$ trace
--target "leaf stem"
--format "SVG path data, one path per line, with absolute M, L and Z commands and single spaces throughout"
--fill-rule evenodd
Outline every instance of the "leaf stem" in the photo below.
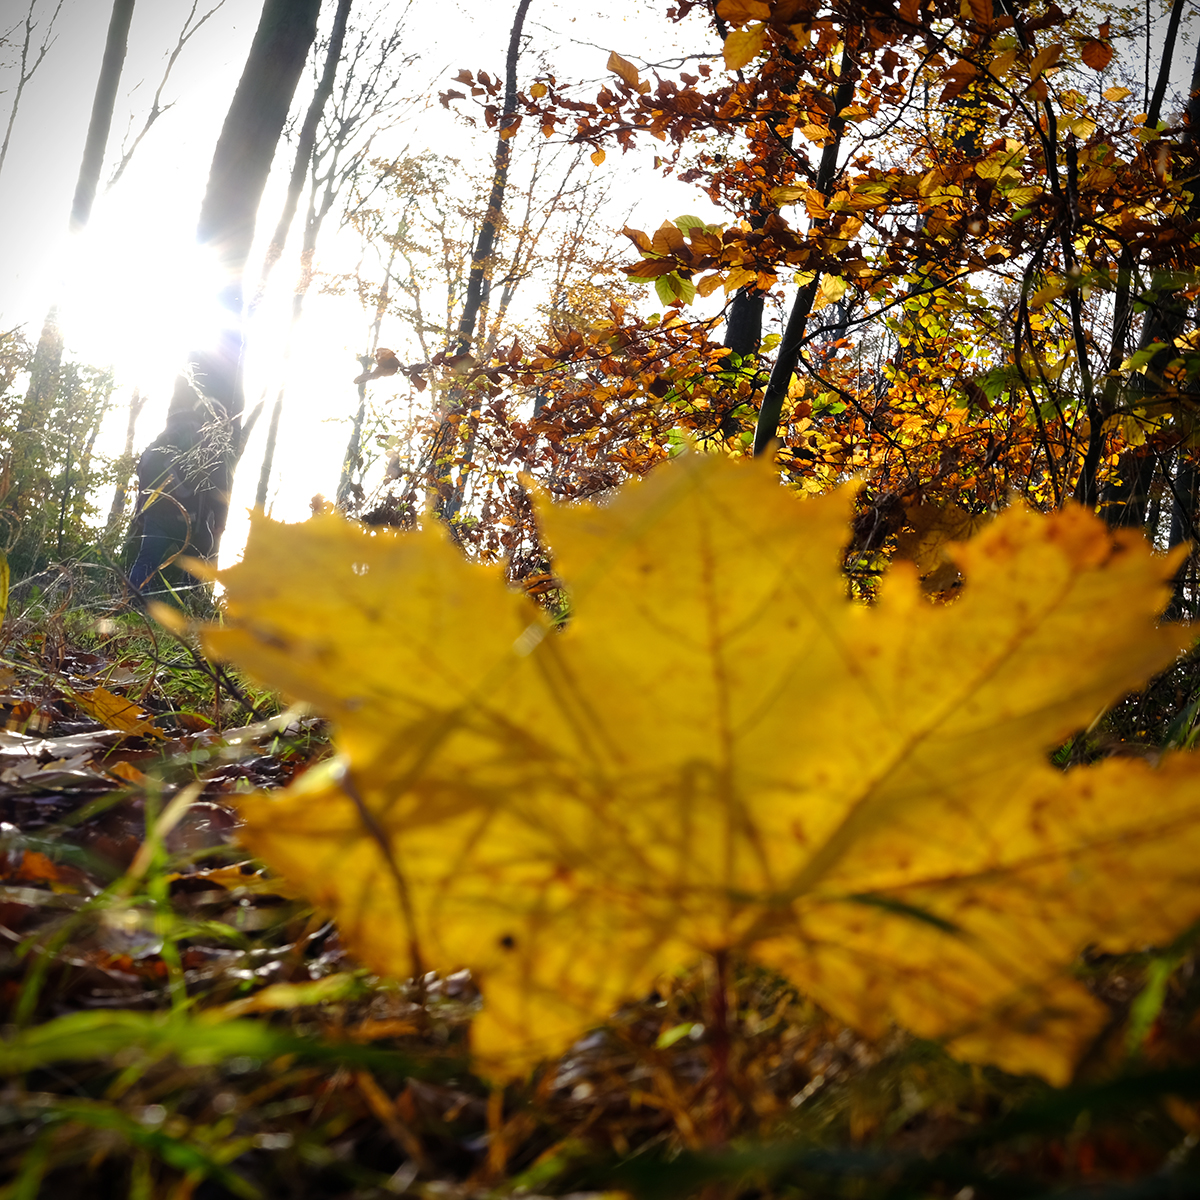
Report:
M 730 1077 L 729 1073 L 730 1037 L 728 1003 L 728 950 L 719 950 L 709 956 L 709 1035 L 708 1040 L 711 1065 L 711 1100 L 708 1142 L 712 1148 L 723 1147 L 728 1141 L 730 1129 Z

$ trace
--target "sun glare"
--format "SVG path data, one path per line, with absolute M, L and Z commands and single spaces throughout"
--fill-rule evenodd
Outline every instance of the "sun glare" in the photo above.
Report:
M 213 341 L 225 318 L 217 299 L 222 280 L 218 265 L 195 244 L 188 223 L 172 218 L 153 220 L 143 210 L 131 219 L 112 208 L 98 215 L 88 230 L 68 244 L 60 318 L 67 347 L 84 362 L 114 366 L 119 379 L 132 386 L 160 388 L 178 372 L 190 349 Z

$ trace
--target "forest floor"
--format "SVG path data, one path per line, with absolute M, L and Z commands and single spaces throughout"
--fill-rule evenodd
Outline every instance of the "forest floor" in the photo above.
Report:
M 284 785 L 328 751 L 325 729 L 220 669 L 136 611 L 81 599 L 67 576 L 10 604 L 0 656 L 0 989 L 0 1197 L 323 1197 L 564 1195 L 873 1197 L 1200 1196 L 1200 987 L 1191 943 L 1117 959 L 1081 961 L 1079 970 L 1112 1011 L 1112 1024 L 1068 1090 L 956 1063 L 934 1046 L 897 1033 L 874 1045 L 836 1023 L 773 974 L 746 966 L 734 977 L 728 1083 L 718 1096 L 709 1063 L 704 974 L 698 969 L 639 1000 L 520 1084 L 494 1090 L 470 1071 L 466 1035 L 479 1000 L 468 973 L 398 982 L 374 978 L 347 957 L 334 926 L 238 849 L 236 795 Z

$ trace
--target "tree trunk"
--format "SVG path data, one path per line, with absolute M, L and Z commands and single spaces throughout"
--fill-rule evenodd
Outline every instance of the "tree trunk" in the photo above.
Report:
M 177 543 L 190 554 L 210 560 L 216 557 L 226 520 L 233 474 L 241 438 L 242 389 L 241 382 L 243 279 L 254 235 L 256 216 L 291 102 L 315 35 L 320 0 L 266 0 L 246 63 L 217 143 L 198 223 L 197 239 L 217 260 L 224 280 L 219 296 L 226 322 L 215 343 L 194 351 L 189 372 L 177 378 L 164 429 L 139 461 L 141 547 L 130 577 L 134 588 L 142 592 L 163 563 L 165 549 Z
M 517 106 L 517 70 L 523 26 L 530 0 L 519 0 L 511 30 L 506 60 L 505 95 L 499 120 L 492 186 L 486 211 L 473 252 L 465 300 L 454 345 L 454 354 L 469 352 L 474 339 L 476 322 L 490 285 L 490 262 L 502 219 L 508 172 L 511 161 L 511 135 L 508 131 Z M 465 492 L 465 481 L 460 470 L 458 479 L 445 496 L 439 513 L 445 521 L 452 521 L 462 506 Z M 448 457 L 444 452 L 457 433 L 457 429 L 443 419 L 434 436 L 433 470 L 438 471 L 437 459 Z M 448 398 L 451 408 L 462 401 L 462 392 L 455 388 Z M 468 441 L 473 440 L 474 424 L 468 420 Z
M 113 528 L 124 514 L 133 458 L 136 424 L 146 400 L 135 387 L 130 401 L 129 416 L 124 450 L 121 461 L 124 466 L 122 476 L 117 480 L 112 503 L 106 525 L 108 529 Z
M 1075 499 L 1088 505 L 1099 492 L 1102 513 L 1109 524 L 1115 527 L 1136 527 L 1145 523 L 1147 493 L 1155 462 L 1153 452 L 1145 449 L 1126 450 L 1120 457 L 1116 484 L 1098 490 L 1096 480 L 1103 445 L 1101 428 L 1093 439 L 1095 446 L 1087 460 L 1075 493 Z M 1175 354 L 1175 341 L 1184 331 L 1191 302 L 1184 296 L 1164 293 L 1160 296 L 1158 305 L 1147 312 L 1138 341 L 1138 350 L 1145 350 L 1158 343 L 1163 347 L 1147 365 L 1145 375 L 1134 375 L 1132 383 L 1136 390 L 1154 389 L 1162 387 L 1161 371 Z M 1177 1 L 1172 11 L 1163 60 L 1147 120 L 1147 128 L 1156 123 L 1168 80 L 1182 6 L 1181 0 Z M 1191 79 L 1187 126 L 1181 143 L 1189 153 L 1193 170 L 1200 145 L 1197 141 L 1197 131 L 1200 127 L 1200 50 L 1198 46 Z M 1188 208 L 1187 221 L 1200 220 L 1200 190 L 1196 190 Z M 1123 358 L 1123 347 L 1114 345 L 1110 369 Z M 1113 338 L 1120 336 L 1121 328 L 1119 322 Z
M 299 134 L 297 148 L 284 205 L 265 258 L 258 288 L 259 298 L 265 290 L 271 271 L 281 256 L 298 207 L 299 199 L 310 168 L 320 118 L 333 91 L 338 64 L 341 57 L 352 0 L 339 0 L 335 15 L 321 78 L 307 110 Z
M 102 168 L 124 61 L 135 0 L 114 0 L 100 75 L 98 82 L 78 181 L 74 197 L 70 223 L 71 232 L 76 233 L 85 228 L 89 221 Z
M 126 51 L 134 0 L 114 0 L 99 77 L 94 98 L 87 136 L 69 220 L 69 231 L 73 236 L 82 232 L 88 225 L 101 171 Z M 31 382 L 22 409 L 20 424 L 22 430 L 40 430 L 39 417 L 43 419 L 47 407 L 53 401 L 63 348 L 57 308 L 55 303 L 47 313 L 31 373 Z
M 463 311 L 461 315 L 454 353 L 463 353 L 469 350 L 473 340 L 476 322 L 485 291 L 485 283 L 497 233 L 502 220 L 507 177 L 511 159 L 511 135 L 505 136 L 517 108 L 517 66 L 524 20 L 531 0 L 519 0 L 511 31 L 506 60 L 506 77 L 504 103 L 499 120 L 493 179 L 487 210 L 475 245 Z
M 765 452 L 774 441 L 783 406 L 805 339 L 808 321 L 819 285 L 819 277 L 801 286 L 795 298 L 763 398 L 754 438 L 753 452 L 756 457 Z M 839 116 L 853 99 L 855 87 L 851 50 L 851 30 L 846 30 L 840 73 L 840 82 L 834 97 L 835 114 L 830 121 L 830 128 L 836 136 L 823 150 L 815 185 L 817 192 L 827 198 L 835 175 L 845 121 Z

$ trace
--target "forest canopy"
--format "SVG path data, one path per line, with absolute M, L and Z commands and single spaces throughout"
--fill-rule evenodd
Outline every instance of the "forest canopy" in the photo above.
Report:
M 0 828 L 0 1195 L 297 1196 L 463 1195 L 950 1196 L 1192 1194 L 1200 1129 L 1197 612 L 1200 326 L 1200 11 L 1184 0 L 1139 6 L 1023 0 L 656 0 L 593 15 L 515 3 L 458 13 L 384 0 L 189 1 L 157 7 L 113 0 L 102 27 L 77 0 L 26 0 L 0 38 L 0 197 L 22 197 L 51 79 L 87 91 L 57 231 L 32 251 L 44 278 L 0 323 Z M 166 282 L 124 350 L 115 329 L 138 324 L 139 255 L 163 259 Z M 164 205 L 173 141 L 189 146 L 188 187 Z M 0 232 L 16 248 L 30 209 Z

